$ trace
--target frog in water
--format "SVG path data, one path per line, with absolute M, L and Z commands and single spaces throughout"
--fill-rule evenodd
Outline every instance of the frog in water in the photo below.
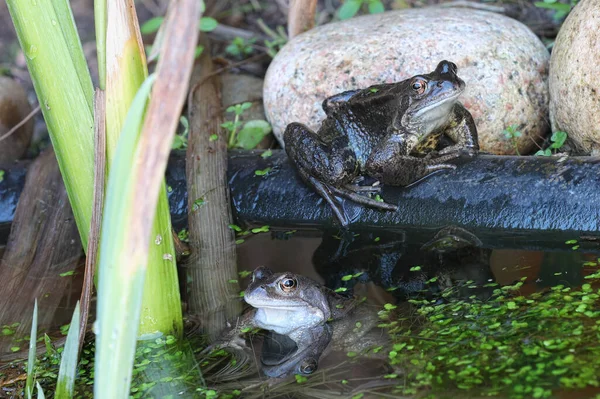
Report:
M 334 333 L 328 322 L 342 318 L 357 303 L 352 299 L 341 296 L 306 277 L 289 273 L 273 273 L 269 268 L 261 267 L 254 271 L 251 282 L 245 292 L 244 300 L 255 308 L 244 314 L 234 328 L 224 334 L 217 346 L 243 347 L 238 338 L 241 332 L 249 327 L 257 327 L 291 339 L 295 347 L 285 356 L 276 360 L 274 356 L 262 356 L 261 361 L 263 370 L 269 377 L 281 377 L 293 372 L 301 374 L 311 374 L 317 369 L 319 357 L 328 346 Z M 269 336 L 274 340 L 278 336 Z
M 326 117 L 317 133 L 300 123 L 292 123 L 287 126 L 284 135 L 285 149 L 304 181 L 311 186 L 328 202 L 339 221 L 345 227 L 349 221 L 336 197 L 344 197 L 360 204 L 379 209 L 395 211 L 398 206 L 375 200 L 359 193 L 375 189 L 355 184 L 362 176 L 369 176 L 384 184 L 400 186 L 407 186 L 437 171 L 457 168 L 448 162 L 463 155 L 474 157 L 479 149 L 476 129 L 472 116 L 457 99 L 464 90 L 466 84 L 457 75 L 457 67 L 453 62 L 442 61 L 432 73 L 416 76 L 398 83 L 375 85 L 365 89 L 347 91 L 328 98 L 322 104 Z M 441 137 L 448 136 L 455 143 L 438 151 L 431 151 L 422 157 L 419 151 L 431 137 Z

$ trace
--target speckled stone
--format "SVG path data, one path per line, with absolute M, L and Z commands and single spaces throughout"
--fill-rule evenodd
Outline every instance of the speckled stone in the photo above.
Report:
M 443 59 L 455 62 L 459 69 L 458 74 L 468 84 L 460 100 L 472 114 L 478 128 L 482 150 L 498 154 L 515 154 L 514 146 L 504 137 L 503 128 L 516 124 L 523 135 L 518 140 L 519 151 L 523 154 L 536 148 L 534 142 L 547 134 L 548 92 L 547 80 L 549 55 L 544 45 L 526 26 L 515 20 L 498 14 L 467 9 L 425 8 L 387 12 L 382 14 L 364 16 L 321 26 L 295 37 L 279 52 L 271 64 L 266 75 L 263 95 L 267 116 L 280 143 L 286 125 L 297 120 L 316 130 L 325 116 L 320 104 L 326 97 L 347 90 L 367 87 L 373 84 L 397 82 L 420 73 L 429 73 Z
M 553 130 L 562 130 L 567 132 L 570 139 L 577 149 L 585 153 L 600 154 L 600 2 L 596 0 L 582 0 L 572 11 L 563 24 L 555 42 L 550 63 L 550 118 Z

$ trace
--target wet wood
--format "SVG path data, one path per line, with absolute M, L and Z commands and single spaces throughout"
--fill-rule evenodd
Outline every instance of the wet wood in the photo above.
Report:
M 60 276 L 76 269 L 82 256 L 81 243 L 75 222 L 54 153 L 51 149 L 44 152 L 29 168 L 24 188 L 18 203 L 5 253 L 0 263 L 0 279 L 2 286 L 0 293 L 0 326 L 19 323 L 14 336 L 4 337 L 0 341 L 0 358 L 5 359 L 5 355 L 14 356 L 10 347 L 21 346 L 26 352 L 27 344 L 15 345 L 11 338 L 29 335 L 34 302 L 37 297 L 39 307 L 38 324 L 39 331 L 45 331 L 51 326 L 57 327 L 70 321 L 73 306 L 79 294 L 79 286 L 73 284 L 73 276 Z
M 189 289 L 189 309 L 192 314 L 199 315 L 204 324 L 204 331 L 214 338 L 225 326 L 226 321 L 238 315 L 242 307 L 238 299 L 239 285 L 227 282 L 237 278 L 237 263 L 234 232 L 227 226 L 233 222 L 227 180 L 227 133 L 221 126 L 223 119 L 220 95 L 220 77 L 214 75 L 209 43 L 206 39 L 201 42 L 205 49 L 194 74 L 193 82 L 199 82 L 191 90 L 188 104 L 190 129 L 186 165 L 186 172 L 188 184 L 189 234 L 190 248 L 192 255 L 188 264 L 188 277 L 191 281 Z

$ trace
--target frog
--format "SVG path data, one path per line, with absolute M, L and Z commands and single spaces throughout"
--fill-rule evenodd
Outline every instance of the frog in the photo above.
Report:
M 263 353 L 261 364 L 263 372 L 270 377 L 283 377 L 292 373 L 301 374 L 312 374 L 317 370 L 319 357 L 328 346 L 334 334 L 329 322 L 342 318 L 356 303 L 355 299 L 345 297 L 321 285 L 310 278 L 292 273 L 273 273 L 269 268 L 260 267 L 254 270 L 251 281 L 244 294 L 244 300 L 252 307 L 250 311 L 243 314 L 234 326 L 224 333 L 220 340 L 209 348 L 224 347 L 243 348 L 241 333 L 252 328 L 268 330 L 274 334 L 271 339 L 275 340 L 279 337 L 287 337 L 292 343 L 288 342 L 285 356 L 274 356 Z M 275 341 L 270 341 L 268 346 L 272 348 Z
M 409 186 L 438 171 L 456 169 L 456 164 L 450 162 L 460 158 L 471 159 L 477 155 L 479 148 L 476 125 L 471 114 L 457 99 L 465 91 L 465 82 L 457 76 L 458 67 L 452 62 L 443 59 L 431 73 L 414 76 L 400 82 L 373 85 L 367 88 L 345 91 L 327 98 L 321 104 L 326 116 L 317 132 L 301 123 L 294 122 L 287 125 L 283 137 L 286 152 L 301 178 L 328 203 L 337 219 L 344 228 L 349 225 L 349 219 L 338 197 L 345 198 L 364 206 L 387 211 L 397 211 L 399 206 L 365 195 L 381 191 L 381 186 L 376 184 L 369 186 L 359 184 L 365 177 L 369 177 L 384 185 Z M 442 137 L 449 138 L 452 143 L 439 150 L 430 148 L 429 141 L 439 142 Z

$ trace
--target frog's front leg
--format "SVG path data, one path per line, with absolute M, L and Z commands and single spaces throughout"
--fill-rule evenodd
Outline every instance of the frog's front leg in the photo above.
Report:
M 451 138 L 456 144 L 442 149 L 438 154 L 441 155 L 458 152 L 471 157 L 475 156 L 479 150 L 478 137 L 477 130 L 472 116 L 461 103 L 455 103 L 448 128 L 445 130 L 445 134 Z
M 456 151 L 450 153 L 428 158 L 420 158 L 408 155 L 410 148 L 405 135 L 392 133 L 376 147 L 367 161 L 365 167 L 366 173 L 370 176 L 378 179 L 381 183 L 398 186 L 407 186 L 422 179 L 427 176 L 437 171 L 447 169 L 455 169 L 456 165 L 445 163 L 460 157 L 460 153 Z
M 331 326 L 327 323 L 313 327 L 307 331 L 303 331 L 301 335 L 288 337 L 297 345 L 295 351 L 287 354 L 282 358 L 279 357 L 278 349 L 275 341 L 281 338 L 281 335 L 271 332 L 267 336 L 263 345 L 263 352 L 261 356 L 262 371 L 269 377 L 282 377 L 291 374 L 309 375 L 317 371 L 319 359 L 329 346 L 333 332 Z M 283 351 L 287 351 L 286 347 Z
M 235 324 L 229 324 L 217 339 L 201 352 L 203 354 L 208 354 L 217 349 L 226 348 L 243 349 L 246 347 L 245 340 L 241 335 L 248 329 L 255 328 L 257 327 L 255 320 L 256 309 L 251 309 L 239 317 L 235 322 Z

